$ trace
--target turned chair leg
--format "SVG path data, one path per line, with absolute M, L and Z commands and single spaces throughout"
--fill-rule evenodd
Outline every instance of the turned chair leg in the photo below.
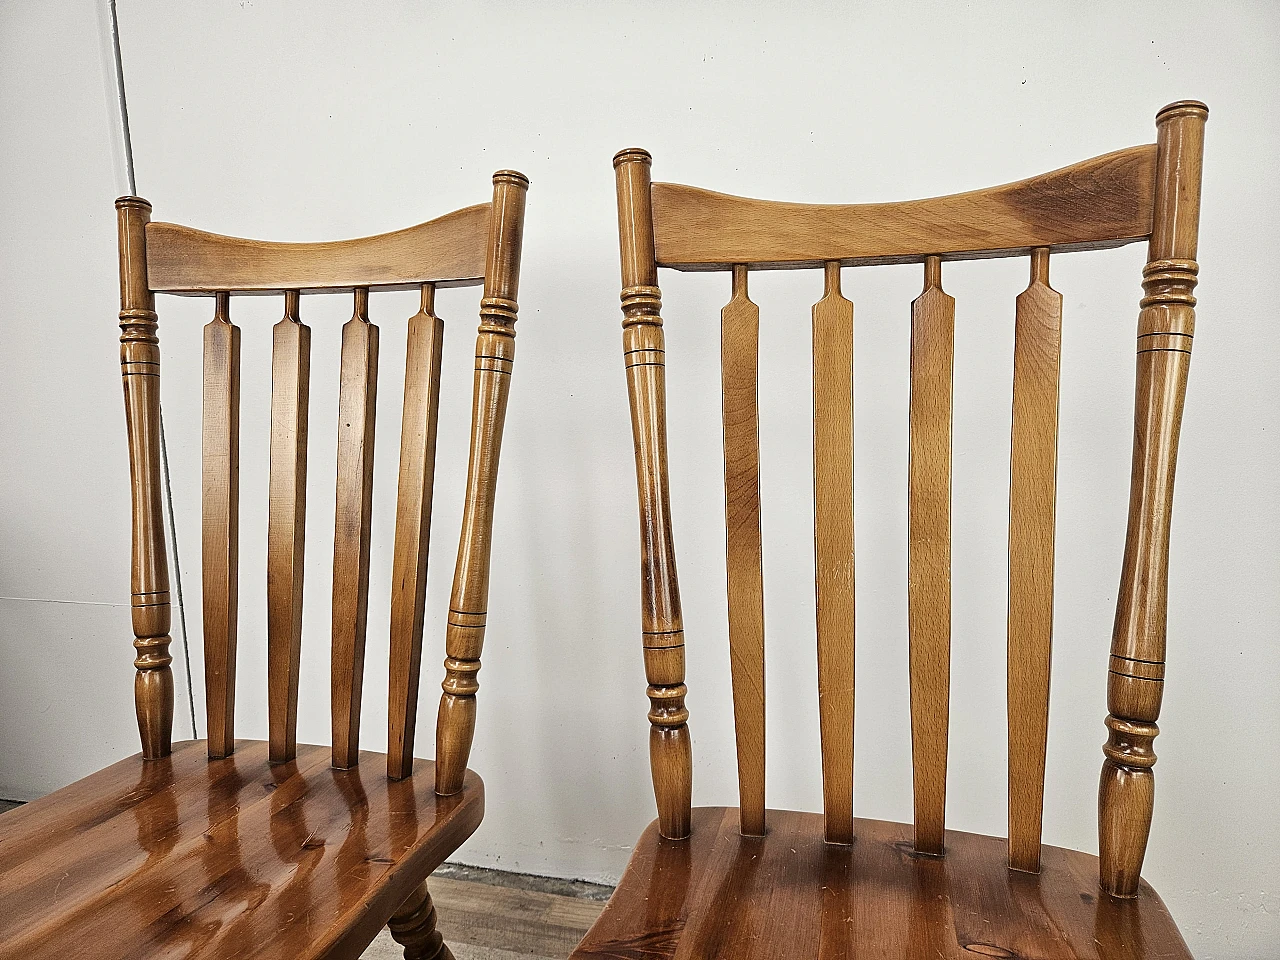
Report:
M 406 900 L 388 922 L 391 935 L 404 949 L 405 960 L 455 960 L 436 928 L 437 915 L 425 879 Z

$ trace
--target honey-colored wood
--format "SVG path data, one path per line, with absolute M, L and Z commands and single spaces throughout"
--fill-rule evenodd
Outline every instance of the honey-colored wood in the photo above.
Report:
M 1144 291 L 1138 325 L 1134 447 L 1127 535 L 1118 595 L 1108 680 L 1108 737 L 1099 788 L 1099 838 L 1102 888 L 1118 898 L 1137 895 L 1154 802 L 1153 747 L 1163 692 L 1168 592 L 1169 537 L 1177 450 L 1195 323 L 1196 262 L 1204 128 L 1209 113 L 1203 103 L 1183 100 L 1165 107 L 1157 116 L 1158 148 L 1155 181 L 1155 212 L 1143 282 Z
M 1157 145 L 1133 147 L 1019 183 L 933 200 L 847 206 L 807 205 L 749 200 L 651 181 L 650 154 L 634 148 L 616 155 L 624 336 L 641 524 L 642 622 L 652 721 L 651 754 L 658 820 L 640 842 L 624 880 L 575 957 L 930 957 L 1144 958 L 1189 956 L 1157 895 L 1139 879 L 1153 801 L 1152 752 L 1163 680 L 1169 520 L 1176 449 L 1192 335 L 1204 105 L 1186 100 L 1159 112 Z M 1151 242 L 1139 325 L 1135 444 L 1130 513 L 1108 684 L 1109 732 L 1099 794 L 1100 858 L 1041 846 L 1053 619 L 1054 515 L 1062 297 L 1048 285 L 1050 255 L 1142 240 Z M 1031 257 L 1031 284 L 1017 299 L 1010 473 L 1008 657 L 1009 843 L 945 830 L 950 694 L 952 404 L 956 302 L 941 288 L 943 261 L 1021 255 Z M 903 262 L 924 264 L 924 290 L 912 304 L 907 591 L 915 816 L 912 827 L 852 818 L 854 662 L 853 425 L 853 308 L 839 288 L 842 267 Z M 819 267 L 826 273 L 826 294 L 813 310 L 815 552 L 824 816 L 761 810 L 763 751 L 762 616 L 757 389 L 758 311 L 746 296 L 746 278 L 753 269 Z M 734 296 L 722 315 L 728 593 L 742 807 L 734 811 L 691 811 L 683 632 L 668 489 L 665 383 L 659 268 L 733 271 Z
M 388 925 L 393 938 L 404 947 L 405 960 L 454 960 L 453 956 L 436 927 L 437 919 L 436 910 L 424 880 L 390 919 Z
M 479 633 L 451 645 L 445 692 L 468 702 L 441 717 L 442 773 L 413 757 L 444 324 L 433 312 L 435 288 L 484 282 L 470 466 L 454 610 L 482 612 L 487 602 L 495 483 L 508 386 L 527 179 L 509 170 L 497 173 L 491 201 L 397 233 L 330 244 L 282 244 L 224 238 L 171 224 L 149 224 L 151 205 L 135 196 L 119 199 L 122 360 L 133 497 L 133 622 L 138 672 L 135 692 L 143 754 L 24 808 L 34 819 L 7 818 L 0 855 L 0 957 L 128 956 L 356 958 L 388 922 L 410 957 L 448 958 L 423 881 L 479 824 L 483 805 L 479 779 L 465 768 L 474 718 L 474 693 L 458 686 L 479 668 Z M 205 327 L 202 520 L 205 671 L 210 741 L 171 746 L 173 686 L 168 650 L 170 613 L 160 477 L 159 359 L 155 291 L 214 294 L 214 320 Z M 296 746 L 301 643 L 311 330 L 299 320 L 303 291 L 353 289 L 354 317 L 343 329 L 338 421 L 332 626 L 332 746 Z M 285 317 L 273 330 L 267 576 L 268 742 L 234 741 L 238 605 L 240 332 L 230 321 L 233 295 L 284 291 Z M 389 750 L 386 758 L 359 752 L 370 558 L 379 331 L 369 320 L 369 289 L 411 285 L 422 288 L 422 311 L 410 320 L 391 604 Z
M 662 839 L 655 823 L 639 838 L 630 862 L 608 906 L 572 955 L 573 960 L 732 958 L 736 960 L 884 958 L 962 960 L 985 958 L 1064 960 L 1188 960 L 1192 956 L 1158 894 L 1144 883 L 1135 902 L 1106 897 L 1097 889 L 1097 858 L 1046 845 L 1040 876 L 1007 870 L 1004 844 L 997 838 L 947 831 L 945 859 L 915 854 L 910 826 L 865 819 L 856 820 L 857 842 L 850 846 L 824 843 L 824 821 L 816 814 L 769 810 L 769 833 L 763 838 L 741 836 L 735 809 L 699 808 L 693 811 L 691 836 L 681 843 Z
M 359 761 L 360 722 L 367 622 L 379 339 L 379 329 L 369 321 L 367 288 L 357 288 L 354 294 L 354 316 L 343 326 L 339 401 L 332 613 L 332 663 L 331 674 L 333 766 L 346 769 Z
M 202 556 L 206 707 L 209 755 L 212 759 L 225 758 L 233 752 L 238 610 L 239 495 L 239 432 L 241 332 L 230 320 L 229 293 L 217 293 L 214 319 L 204 327 L 204 410 L 202 440 Z
M 130 458 L 132 514 L 131 613 L 135 651 L 135 704 L 143 755 L 149 760 L 168 756 L 171 747 L 174 695 L 169 636 L 171 620 L 168 559 L 164 536 L 160 454 L 160 358 L 154 297 L 147 285 L 147 246 L 145 232 L 152 206 L 137 196 L 117 199 L 121 301 L 120 314 L 120 357 Z
M 759 308 L 748 297 L 746 267 L 734 267 L 732 298 L 722 311 L 722 404 L 725 471 L 727 586 L 730 648 L 742 832 L 746 835 L 765 834 L 765 691 L 764 624 L 757 391 L 758 378 Z
M 841 295 L 839 262 L 826 263 L 824 297 L 812 309 L 814 443 L 814 528 L 818 689 L 826 840 L 845 844 L 853 842 L 855 589 L 853 494 L 853 304 Z
M 478 283 L 485 275 L 485 243 L 489 228 L 490 204 L 478 204 L 404 230 L 351 240 L 320 243 L 277 243 L 222 236 L 174 224 L 157 222 L 147 225 L 147 278 L 152 292 L 209 293 L 226 290 L 260 293 L 367 287 L 415 287 L 428 282 L 443 286 Z
M 941 258 L 932 255 L 925 260 L 924 290 L 911 307 L 911 375 L 910 422 L 908 596 L 913 775 L 915 808 L 915 849 L 923 854 L 943 854 L 949 713 L 951 594 L 951 442 L 955 300 L 941 289 Z
M 614 158 L 617 191 L 622 280 L 623 344 L 636 464 L 641 543 L 641 618 L 645 667 L 648 683 L 651 769 L 662 837 L 677 839 L 688 836 L 692 785 L 692 756 L 686 697 L 683 622 L 672 532 L 667 458 L 665 370 L 665 347 L 653 236 L 654 223 L 651 201 L 650 154 L 635 148 L 619 152 Z
M 1057 251 L 1100 249 L 1143 239 L 1151 232 L 1156 162 L 1156 146 L 1145 145 L 1114 152 L 1044 175 L 1003 186 L 943 197 L 897 203 L 834 205 L 788 203 L 740 198 L 682 185 L 658 183 L 652 189 L 657 264 L 683 270 L 726 270 L 739 263 L 755 269 L 818 267 L 830 260 L 846 266 L 918 262 L 933 254 L 947 260 L 1027 255 L 1034 247 L 1050 247 Z
M 1032 872 L 1039 871 L 1041 830 L 1049 712 L 1049 690 L 1054 588 L 1054 550 L 1059 364 L 1063 297 L 1049 286 L 1049 250 L 1041 247 L 1032 252 L 1030 286 L 1016 298 L 1009 522 L 1008 691 L 1009 861 L 1011 868 Z
M 421 656 L 434 479 L 444 323 L 434 313 L 435 286 L 425 283 L 421 289 L 421 309 L 408 323 L 405 382 L 394 550 L 391 606 L 389 686 L 388 775 L 397 779 L 408 775 L 413 766 L 413 749 L 421 669 Z
M 493 176 L 493 196 L 484 287 L 476 346 L 471 439 L 466 496 L 446 634 L 446 671 L 439 708 L 436 735 L 436 791 L 446 796 L 462 789 L 474 732 L 480 661 L 487 620 L 493 518 L 500 450 L 514 358 L 524 211 L 529 180 L 515 171 L 500 171 Z
M 329 747 L 300 745 L 292 762 L 269 765 L 266 742 L 238 741 L 233 757 L 209 761 L 203 741 L 179 743 L 170 757 L 152 763 L 135 756 L 5 815 L 0 856 L 0 954 L 2 960 L 174 956 L 244 960 L 355 960 L 393 914 L 420 889 L 421 881 L 477 828 L 484 810 L 483 783 L 471 772 L 457 796 L 436 797 L 432 763 L 418 760 L 412 776 L 399 782 L 384 777 L 379 756 L 365 753 L 363 764 L 346 771 L 331 768 Z
M 272 399 L 270 455 L 270 496 L 267 555 L 269 725 L 272 763 L 293 760 L 295 751 L 302 622 L 311 330 L 299 320 L 299 293 L 291 291 L 285 294 L 285 316 L 273 329 Z

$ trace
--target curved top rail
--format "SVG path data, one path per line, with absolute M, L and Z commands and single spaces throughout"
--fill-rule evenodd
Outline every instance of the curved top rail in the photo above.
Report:
M 269 293 L 284 290 L 327 290 L 357 287 L 406 287 L 431 282 L 444 286 L 476 284 L 484 278 L 490 204 L 484 203 L 455 211 L 430 221 L 395 232 L 334 242 L 292 243 L 269 242 L 223 236 L 171 223 L 151 222 L 146 229 L 148 284 L 152 291 L 197 294 L 225 291 Z
M 761 270 L 813 267 L 836 260 L 845 266 L 921 262 L 929 254 L 952 260 L 1024 255 L 1033 247 L 1049 247 L 1056 251 L 1103 249 L 1147 238 L 1152 230 L 1156 146 L 1152 144 L 1127 148 L 1019 182 L 949 196 L 893 203 L 822 205 L 748 199 L 677 184 L 653 183 L 652 198 L 656 259 L 661 266 L 690 271 L 724 270 L 741 263 Z

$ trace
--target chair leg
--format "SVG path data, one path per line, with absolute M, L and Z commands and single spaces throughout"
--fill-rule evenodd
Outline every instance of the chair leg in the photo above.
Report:
M 436 929 L 437 915 L 425 879 L 406 900 L 387 923 L 392 936 L 404 949 L 405 960 L 454 960 L 452 953 L 444 943 L 442 936 Z

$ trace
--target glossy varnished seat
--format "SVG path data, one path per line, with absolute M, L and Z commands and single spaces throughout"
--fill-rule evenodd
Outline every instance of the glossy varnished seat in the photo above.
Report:
M 623 960 L 801 958 L 824 960 L 972 960 L 982 957 L 1012 960 L 1132 960 L 1191 957 L 1172 919 L 1155 892 L 1143 882 L 1137 899 L 1108 898 L 1098 888 L 1098 859 L 1089 854 L 1043 845 L 1039 875 L 1009 870 L 1004 840 L 947 830 L 945 858 L 916 853 L 911 825 L 856 818 L 853 845 L 825 843 L 822 815 L 769 809 L 766 836 L 743 836 L 737 808 L 694 808 L 688 840 L 664 840 L 655 821 L 643 834 L 610 903 L 573 955 L 574 960 Z
M 1126 148 L 1018 182 L 949 196 L 895 203 L 807 204 L 752 199 L 651 180 L 652 157 L 641 148 L 615 156 L 622 281 L 623 345 L 637 473 L 641 541 L 640 628 L 650 703 L 650 754 L 658 820 L 643 836 L 610 905 L 577 951 L 581 958 L 951 958 L 981 956 L 1044 960 L 1185 960 L 1191 956 L 1158 896 L 1140 877 L 1152 820 L 1156 736 L 1163 691 L 1171 509 L 1178 437 L 1194 336 L 1201 159 L 1207 107 L 1183 100 L 1158 111 L 1156 143 Z M 1133 452 L 1128 523 L 1106 679 L 1108 710 L 1098 802 L 1099 857 L 1041 845 L 1054 613 L 1055 513 L 1063 296 L 1050 286 L 1050 260 L 1080 250 L 1100 250 L 1142 240 L 1149 243 L 1137 323 Z M 1009 491 L 1007 653 L 1008 839 L 981 837 L 945 829 L 950 709 L 965 709 L 965 691 L 952 691 L 952 406 L 957 302 L 942 287 L 946 263 L 987 257 L 1028 257 L 1030 283 L 1013 301 L 1012 412 L 1009 468 L 990 482 Z M 923 288 L 900 321 L 910 332 L 905 636 L 872 638 L 908 647 L 914 823 L 907 825 L 855 819 L 854 303 L 841 291 L 846 269 L 908 263 L 923 266 Z M 822 295 L 812 307 L 812 366 L 815 629 L 823 814 L 765 810 L 765 633 L 759 408 L 771 401 L 758 390 L 761 309 L 749 298 L 753 271 L 822 268 Z M 685 630 L 677 572 L 666 438 L 666 346 L 658 268 L 730 274 L 731 292 L 720 319 L 728 633 L 740 808 L 693 809 L 692 741 L 685 678 Z
M 300 745 L 292 762 L 269 765 L 266 741 L 238 741 L 231 757 L 209 760 L 205 741 L 177 743 L 169 757 L 149 762 L 136 755 L 6 815 L 0 823 L 0 956 L 7 958 L 130 957 L 225 957 L 294 960 L 321 957 L 357 957 L 420 882 L 479 826 L 484 808 L 483 783 L 468 771 L 461 792 L 444 798 L 434 793 L 434 763 L 418 759 L 407 779 L 389 780 L 382 755 L 363 753 L 360 764 L 344 771 L 330 767 L 330 747 Z

